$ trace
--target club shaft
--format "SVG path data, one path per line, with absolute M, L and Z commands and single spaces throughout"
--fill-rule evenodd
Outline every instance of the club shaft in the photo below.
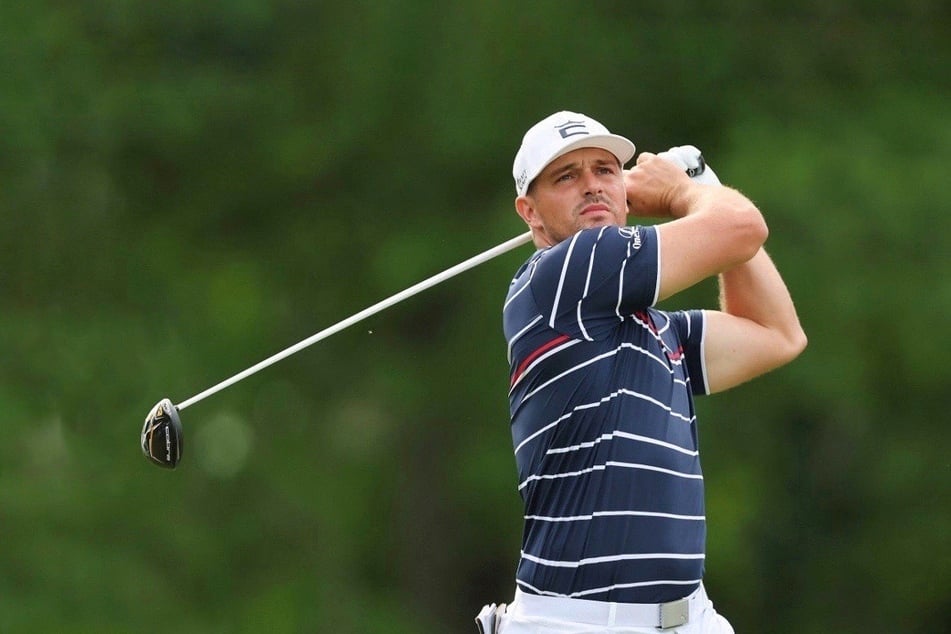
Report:
M 283 359 L 381 311 L 463 272 L 531 241 L 531 232 L 527 232 L 485 251 L 410 287 L 355 314 L 327 328 L 219 383 L 176 405 L 177 410 L 182 410 L 258 372 Z

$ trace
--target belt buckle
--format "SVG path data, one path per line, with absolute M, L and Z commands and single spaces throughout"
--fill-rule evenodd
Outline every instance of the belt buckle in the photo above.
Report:
M 665 630 L 684 625 L 689 621 L 689 598 L 684 598 L 679 600 L 662 604 L 660 606 L 660 629 Z

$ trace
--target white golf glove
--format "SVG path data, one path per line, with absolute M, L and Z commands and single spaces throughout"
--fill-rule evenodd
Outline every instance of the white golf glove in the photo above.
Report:
M 721 185 L 720 181 L 711 167 L 705 162 L 699 149 L 691 145 L 685 145 L 671 148 L 657 155 L 661 158 L 667 160 L 680 167 L 695 181 L 702 184 L 708 184 Z

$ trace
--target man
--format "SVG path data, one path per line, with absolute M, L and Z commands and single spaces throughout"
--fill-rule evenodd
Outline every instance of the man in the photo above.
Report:
M 695 148 L 684 146 L 659 155 L 641 152 L 632 170 L 623 167 L 635 154 L 635 145 L 584 114 L 559 111 L 529 129 L 515 158 L 516 210 L 531 229 L 538 251 L 518 270 L 505 300 L 503 316 L 511 369 L 511 426 L 525 521 L 515 600 L 506 608 L 483 611 L 499 615 L 496 627 L 503 634 L 546 632 L 654 632 L 665 629 L 684 634 L 733 632 L 728 622 L 716 613 L 702 586 L 705 550 L 704 496 L 693 395 L 723 391 L 793 360 L 807 345 L 789 293 L 763 246 L 768 230 L 760 210 L 741 193 L 721 185 Z M 715 274 L 719 276 L 721 309 L 666 312 L 654 305 Z M 667 219 L 653 226 L 627 226 L 627 215 Z

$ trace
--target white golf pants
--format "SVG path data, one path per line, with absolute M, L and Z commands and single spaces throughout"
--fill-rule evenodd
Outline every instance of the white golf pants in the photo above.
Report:
M 660 628 L 659 616 L 660 606 L 616 604 L 583 600 L 528 595 L 516 589 L 515 598 L 501 618 L 498 634 L 727 634 L 734 634 L 734 630 L 727 620 L 716 612 L 702 585 L 688 599 L 689 617 L 685 623 L 664 629 Z

